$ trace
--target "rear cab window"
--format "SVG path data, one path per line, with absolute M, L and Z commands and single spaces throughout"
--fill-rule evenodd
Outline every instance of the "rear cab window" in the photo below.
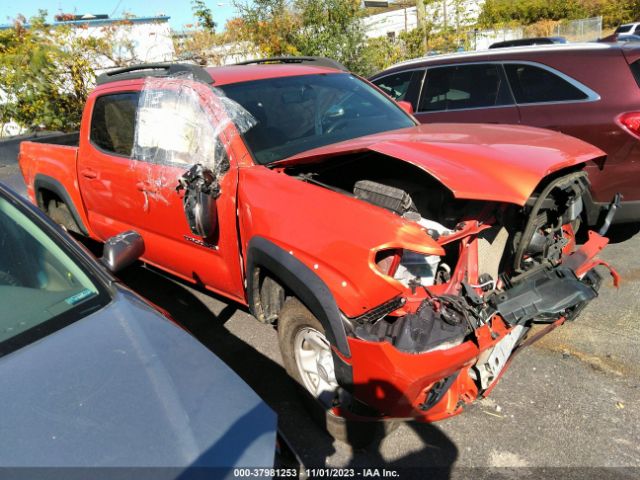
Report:
M 90 137 L 91 143 L 106 152 L 127 157 L 131 156 L 134 139 L 137 108 L 140 94 L 136 92 L 126 92 L 128 93 L 109 94 L 98 97 L 95 101 L 91 118 Z
M 538 66 L 527 64 L 513 63 L 504 65 L 505 70 L 517 104 L 523 104 L 573 101 L 589 100 L 589 94 L 575 84 L 544 68 Z
M 446 67 L 433 67 L 428 69 L 419 106 L 418 112 L 425 112 L 444 111 L 512 105 L 513 101 L 499 64 L 471 64 Z

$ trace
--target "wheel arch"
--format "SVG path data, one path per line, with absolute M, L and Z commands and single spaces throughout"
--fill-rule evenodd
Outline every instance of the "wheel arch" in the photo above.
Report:
M 300 300 L 321 323 L 331 344 L 345 357 L 351 357 L 345 329 L 341 317 L 340 311 L 328 286 L 310 269 L 294 256 L 274 243 L 262 237 L 254 237 L 249 242 L 247 252 L 247 289 L 248 301 L 251 311 L 259 320 L 268 321 L 265 317 L 260 298 L 259 272 L 263 269 L 288 292 Z
M 88 231 L 71 197 L 64 186 L 56 179 L 46 175 L 40 174 L 36 174 L 34 181 L 34 189 L 35 197 L 39 207 L 44 211 L 46 211 L 46 205 L 42 204 L 43 200 L 43 193 L 48 192 L 55 195 L 66 205 L 81 233 L 87 236 L 89 235 Z

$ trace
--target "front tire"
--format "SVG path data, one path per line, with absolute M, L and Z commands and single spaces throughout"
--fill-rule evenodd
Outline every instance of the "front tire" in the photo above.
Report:
M 339 400 L 341 388 L 338 384 L 335 375 L 330 343 L 326 337 L 324 328 L 316 317 L 296 298 L 288 298 L 278 316 L 278 338 L 284 367 L 289 375 L 299 386 L 305 405 L 316 422 L 334 438 L 357 448 L 368 446 L 377 437 L 383 437 L 398 426 L 397 422 L 381 421 L 361 421 L 349 420 L 334 414 L 332 410 Z
M 278 330 L 279 343 L 284 365 L 288 374 L 326 409 L 331 409 L 334 405 L 339 387 L 335 375 L 331 347 L 321 324 L 309 310 L 295 298 L 290 298 L 285 303 L 279 315 Z

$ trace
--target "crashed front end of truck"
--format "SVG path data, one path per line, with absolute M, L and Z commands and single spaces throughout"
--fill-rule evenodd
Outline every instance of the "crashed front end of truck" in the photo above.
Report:
M 371 250 L 371 271 L 398 287 L 400 294 L 358 316 L 341 315 L 349 342 L 350 359 L 333 350 L 336 363 L 347 362 L 352 368 L 352 384 L 336 390 L 332 412 L 345 417 L 413 418 L 422 421 L 435 421 L 461 412 L 465 405 L 490 392 L 508 365 L 514 353 L 565 322 L 573 320 L 588 303 L 597 296 L 602 279 L 594 267 L 603 265 L 609 268 L 617 286 L 618 277 L 615 271 L 595 256 L 609 243 L 604 235 L 615 209 L 615 201 L 600 233 L 589 232 L 589 240 L 577 249 L 576 236 L 585 207 L 583 199 L 590 188 L 586 174 L 577 168 L 556 172 L 542 181 L 524 204 L 456 198 L 442 183 L 406 164 L 378 153 L 366 152 L 333 160 L 287 167 L 286 173 L 304 182 L 332 190 L 383 209 L 422 229 L 430 249 L 417 252 L 393 243 Z

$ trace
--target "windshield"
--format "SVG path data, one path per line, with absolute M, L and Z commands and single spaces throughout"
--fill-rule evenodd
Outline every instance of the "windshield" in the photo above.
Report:
M 255 118 L 257 124 L 245 133 L 245 140 L 258 163 L 267 164 L 281 160 L 307 150 L 366 135 L 414 126 L 415 122 L 391 100 L 371 86 L 350 74 L 320 74 L 268 79 L 228 85 L 221 88 L 227 96 L 241 105 Z
M 4 198 L 0 196 L 0 356 L 5 354 L 95 310 L 101 304 L 98 300 L 101 290 L 84 269 L 67 254 L 52 238 L 17 207 Z

